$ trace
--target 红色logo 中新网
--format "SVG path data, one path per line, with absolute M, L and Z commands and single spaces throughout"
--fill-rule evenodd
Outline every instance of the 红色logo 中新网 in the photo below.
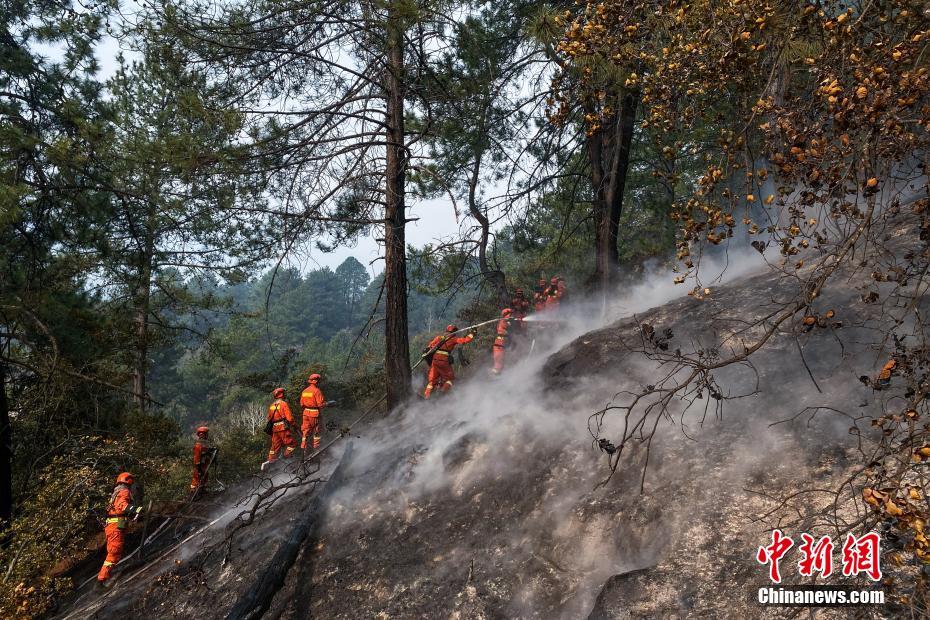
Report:
M 882 576 L 880 565 L 880 535 L 874 531 L 858 537 L 851 533 L 847 535 L 841 551 L 841 571 L 843 576 L 852 577 L 864 574 L 874 581 L 879 581 Z M 816 539 L 807 532 L 800 535 L 804 543 L 797 547 L 802 556 L 797 563 L 799 575 L 812 577 L 816 572 L 825 578 L 834 573 L 833 555 L 834 551 L 834 543 L 829 535 Z M 791 548 L 795 547 L 795 541 L 782 533 L 778 528 L 772 531 L 772 542 L 768 545 L 759 547 L 756 556 L 758 563 L 769 566 L 769 577 L 773 583 L 781 583 L 782 579 L 780 562 Z

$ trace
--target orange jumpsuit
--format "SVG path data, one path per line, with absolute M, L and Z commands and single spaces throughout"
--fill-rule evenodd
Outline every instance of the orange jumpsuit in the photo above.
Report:
M 508 319 L 503 318 L 498 321 L 496 332 L 497 335 L 493 344 L 492 350 L 493 354 L 493 374 L 499 374 L 503 368 L 504 360 L 504 353 L 506 344 L 507 334 L 509 323 Z
M 279 451 L 283 446 L 285 458 L 290 457 L 296 448 L 296 442 L 294 441 L 290 431 L 290 426 L 294 425 L 294 420 L 288 404 L 284 399 L 279 399 L 269 406 L 268 416 L 268 420 L 273 422 L 271 438 L 272 442 L 268 457 L 269 462 L 276 460 Z
M 202 486 L 206 486 L 208 482 L 208 473 L 207 469 L 210 450 L 209 440 L 198 437 L 195 442 L 193 449 L 193 471 L 190 489 L 195 490 Z
M 439 385 L 441 391 L 445 392 L 451 389 L 455 377 L 452 366 L 449 362 L 449 356 L 456 346 L 469 343 L 474 339 L 474 334 L 469 334 L 464 337 L 451 337 L 446 340 L 446 334 L 436 336 L 429 344 L 427 348 L 431 349 L 439 345 L 438 349 L 434 352 L 428 378 L 428 382 L 424 392 L 424 398 L 429 400 L 434 386 Z
M 545 309 L 555 309 L 559 306 L 561 295 L 556 285 L 552 285 L 545 290 Z
M 99 582 L 103 582 L 111 577 L 112 567 L 116 565 L 122 557 L 124 548 L 124 531 L 128 525 L 129 517 L 133 516 L 135 508 L 132 504 L 132 495 L 130 487 L 125 484 L 118 484 L 114 489 L 107 508 L 107 515 L 105 529 L 106 547 L 107 555 L 97 577 Z
M 325 407 L 325 398 L 319 387 L 315 384 L 311 384 L 302 392 L 300 402 L 303 408 L 301 448 L 306 450 L 308 437 L 312 432 L 312 448 L 317 449 L 320 447 L 321 437 L 320 410 Z
M 514 318 L 519 319 L 525 318 L 529 312 L 530 308 L 529 301 L 524 296 L 520 295 L 513 298 L 510 307 L 513 311 Z
M 544 310 L 546 306 L 546 286 L 538 286 L 534 293 L 534 308 L 536 312 L 540 312 Z

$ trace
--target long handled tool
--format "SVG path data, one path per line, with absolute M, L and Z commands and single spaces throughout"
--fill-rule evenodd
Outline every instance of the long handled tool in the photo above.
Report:
M 144 549 L 146 541 L 149 519 L 151 518 L 152 506 L 153 503 L 151 499 L 148 504 L 143 525 L 141 540 L 138 551 L 138 556 L 137 561 L 144 561 Z
M 411 368 L 412 371 L 417 368 L 426 358 L 430 356 L 451 338 L 460 333 L 470 331 L 479 327 L 494 323 L 501 319 L 496 318 L 462 328 L 448 334 L 436 345 L 423 354 L 420 358 Z

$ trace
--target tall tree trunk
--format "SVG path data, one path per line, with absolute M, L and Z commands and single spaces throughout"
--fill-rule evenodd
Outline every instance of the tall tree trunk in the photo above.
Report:
M 386 36 L 387 67 L 385 80 L 387 125 L 385 220 L 385 375 L 388 410 L 395 409 L 409 397 L 411 379 L 409 358 L 405 232 L 406 217 L 404 199 L 406 163 L 404 120 L 404 65 L 403 42 L 404 33 L 399 5 L 393 1 L 388 9 Z
M 471 214 L 480 225 L 480 235 L 478 249 L 479 268 L 485 281 L 491 286 L 500 304 L 509 304 L 504 274 L 499 269 L 492 269 L 487 258 L 487 249 L 490 239 L 490 220 L 477 203 L 477 189 L 480 179 L 480 170 L 484 152 L 482 148 L 476 155 L 472 167 L 472 172 L 469 179 L 468 196 L 468 206 Z
M 12 471 L 12 460 L 13 456 L 12 445 L 12 431 L 9 408 L 9 403 L 6 391 L 6 380 L 7 372 L 6 365 L 0 361 L 0 519 L 4 522 L 4 526 L 11 521 L 13 510 Z
M 618 240 L 619 225 L 629 164 L 636 109 L 639 101 L 639 93 L 631 90 L 620 97 L 617 113 L 587 139 L 587 150 L 594 193 L 593 203 L 595 220 L 595 272 L 593 278 L 596 290 L 605 295 L 614 279 L 619 261 Z M 585 112 L 593 113 L 593 108 Z
M 149 325 L 148 318 L 150 310 L 151 297 L 152 267 L 154 252 L 154 235 L 151 228 L 152 224 L 151 218 L 146 228 L 144 246 L 140 254 L 139 282 L 135 297 L 134 309 L 135 337 L 135 349 L 133 369 L 133 399 L 140 413 L 144 413 L 147 405 L 147 379 L 149 344 Z
M 665 233 L 673 249 L 675 242 L 675 224 L 671 218 L 672 211 L 675 201 L 675 177 L 677 162 L 675 158 L 669 159 L 663 158 L 661 164 L 664 176 L 663 182 L 666 198 L 665 211 L 659 215 L 664 223 Z

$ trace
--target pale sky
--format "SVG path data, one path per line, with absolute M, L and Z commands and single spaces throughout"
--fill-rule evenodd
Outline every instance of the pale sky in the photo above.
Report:
M 454 212 L 450 203 L 442 200 L 428 200 L 411 204 L 408 200 L 408 218 L 421 218 L 417 221 L 408 223 L 406 227 L 406 244 L 418 247 L 435 242 L 442 237 L 447 237 L 458 231 L 459 226 L 456 222 Z M 309 249 L 309 262 L 322 266 L 336 267 L 348 257 L 353 256 L 366 266 L 373 275 L 378 274 L 383 270 L 382 261 L 375 261 L 383 254 L 375 240 L 375 234 L 358 241 L 355 246 L 339 247 L 331 253 L 324 253 L 314 248 Z
M 413 202 L 408 198 L 408 218 L 419 218 L 419 220 L 408 224 L 406 229 L 407 243 L 419 247 L 456 233 L 459 228 L 452 205 L 448 200 L 433 200 Z M 371 235 L 361 239 L 353 246 L 338 247 L 335 251 L 328 253 L 321 252 L 309 242 L 302 257 L 295 262 L 305 268 L 315 268 L 326 266 L 334 268 L 352 255 L 368 268 L 373 277 L 384 269 L 381 261 L 376 260 L 383 254 L 375 240 L 376 234 Z M 96 54 L 100 67 L 99 76 L 103 81 L 114 74 L 118 67 L 117 56 L 120 51 L 120 41 L 107 36 L 97 48 Z M 132 58 L 135 53 L 124 48 L 122 52 L 126 58 Z

